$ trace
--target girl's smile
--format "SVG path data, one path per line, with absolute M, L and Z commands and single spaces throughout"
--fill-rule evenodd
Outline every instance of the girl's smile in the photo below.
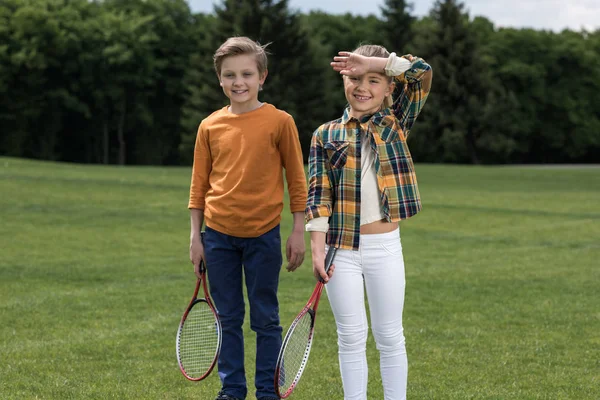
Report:
M 368 73 L 361 76 L 344 76 L 344 89 L 346 97 L 351 109 L 351 115 L 358 118 L 368 114 L 373 114 L 378 111 L 381 107 L 385 97 L 391 94 L 395 85 L 390 82 L 389 78 L 382 74 L 376 73 Z

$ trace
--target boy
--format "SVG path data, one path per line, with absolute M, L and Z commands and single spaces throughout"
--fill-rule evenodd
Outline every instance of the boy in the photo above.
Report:
M 245 278 L 249 301 L 251 328 L 257 335 L 255 387 L 257 400 L 277 400 L 274 387 L 274 370 L 281 344 L 281 327 L 279 321 L 277 292 L 279 273 L 282 265 L 281 242 L 279 225 L 283 206 L 283 169 L 285 169 L 294 223 L 292 232 L 286 244 L 287 271 L 294 271 L 303 261 L 305 249 L 303 230 L 303 213 L 307 197 L 306 183 L 297 128 L 291 116 L 269 104 L 260 102 L 257 97 L 267 76 L 267 58 L 264 47 L 245 37 L 232 37 L 221 45 L 214 55 L 214 65 L 223 91 L 231 104 L 215 112 L 201 122 L 196 139 L 189 205 L 191 217 L 190 258 L 198 276 L 200 260 L 205 259 L 212 296 L 220 317 L 223 329 L 222 346 L 218 366 L 222 389 L 215 400 L 243 400 L 247 394 L 244 366 L 243 325 L 245 311 L 242 284 L 242 274 Z M 201 227 L 206 222 L 204 244 L 200 239 Z

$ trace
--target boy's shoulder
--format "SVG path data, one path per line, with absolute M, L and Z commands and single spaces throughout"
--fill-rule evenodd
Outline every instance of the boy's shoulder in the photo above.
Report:
M 216 110 L 206 117 L 201 121 L 201 125 L 210 125 L 214 123 L 227 114 L 226 111 L 228 106 L 223 107 L 223 108 Z
M 284 123 L 288 121 L 293 119 L 292 115 L 285 111 L 276 107 L 269 103 L 264 103 L 262 107 L 264 112 L 273 118 L 273 120 L 279 123 Z

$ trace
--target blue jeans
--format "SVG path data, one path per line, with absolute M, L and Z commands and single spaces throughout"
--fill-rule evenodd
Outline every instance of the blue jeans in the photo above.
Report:
M 218 363 L 218 369 L 224 393 L 245 400 L 247 389 L 244 364 L 244 340 L 242 327 L 245 314 L 245 307 L 242 284 L 244 275 L 248 296 L 251 328 L 256 334 L 256 371 L 255 375 L 256 397 L 267 396 L 275 396 L 274 381 L 275 367 L 282 340 L 282 329 L 280 325 L 277 293 L 282 259 L 280 229 L 278 225 L 270 231 L 256 238 L 240 238 L 223 234 L 207 227 L 204 238 L 205 258 L 211 295 L 217 309 L 222 325 L 222 345 Z

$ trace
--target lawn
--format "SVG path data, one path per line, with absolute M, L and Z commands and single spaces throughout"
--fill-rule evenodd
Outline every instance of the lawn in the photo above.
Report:
M 409 399 L 600 399 L 600 168 L 477 167 L 437 165 L 417 165 L 424 211 L 400 226 L 407 272 L 407 289 L 404 319 L 409 357 Z M 178 322 L 195 286 L 188 255 L 189 219 L 187 208 L 190 168 L 89 166 L 0 158 L 0 399 L 213 399 L 220 386 L 216 372 L 200 384 L 187 381 L 179 372 L 175 356 L 175 338 Z M 319 310 L 316 338 L 305 375 L 291 398 L 297 400 L 343 399 L 333 318 L 325 294 Z M 282 326 L 286 329 L 315 286 L 308 261 L 295 274 L 282 270 L 280 292 Z M 378 356 L 371 336 L 368 346 L 370 369 L 369 399 L 383 399 L 378 370 Z M 254 335 L 245 323 L 249 400 L 253 400 Z M 289 212 L 285 211 L 281 229 L 285 238 L 292 227 Z

